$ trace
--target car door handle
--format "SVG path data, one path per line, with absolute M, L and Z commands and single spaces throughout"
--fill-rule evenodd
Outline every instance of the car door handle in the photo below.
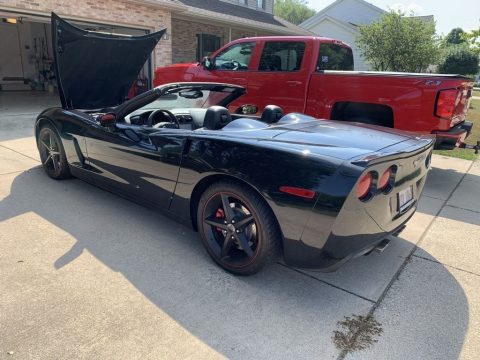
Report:
M 235 84 L 243 85 L 247 85 L 247 80 L 244 78 L 234 78 L 232 79 Z
M 287 81 L 287 84 L 290 86 L 295 86 L 300 85 L 303 83 L 300 81 Z

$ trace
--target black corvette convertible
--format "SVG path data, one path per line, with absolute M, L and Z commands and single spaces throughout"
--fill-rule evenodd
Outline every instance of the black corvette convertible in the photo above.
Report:
M 132 200 L 162 211 L 198 231 L 209 254 L 224 269 L 237 274 L 252 274 L 282 255 L 287 265 L 332 271 L 351 258 L 367 253 L 382 245 L 390 234 L 398 234 L 415 211 L 429 168 L 434 139 L 429 136 L 419 136 L 366 125 L 320 120 L 299 114 L 283 114 L 280 108 L 269 105 L 258 118 L 230 113 L 225 107 L 247 91 L 242 87 L 218 83 L 180 83 L 161 86 L 126 101 L 125 97 L 138 72 L 161 36 L 162 32 L 135 38 L 92 33 L 75 28 L 54 15 L 52 21 L 58 83 L 63 107 L 46 109 L 36 118 L 35 133 L 42 162 L 47 174 L 55 180 L 75 176 Z

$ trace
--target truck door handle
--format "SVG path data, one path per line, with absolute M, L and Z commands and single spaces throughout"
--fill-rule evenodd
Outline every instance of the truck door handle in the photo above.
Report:
M 247 85 L 247 80 L 244 78 L 233 78 L 234 83 L 241 85 Z
M 287 81 L 287 84 L 290 86 L 295 86 L 300 85 L 303 83 L 300 81 Z

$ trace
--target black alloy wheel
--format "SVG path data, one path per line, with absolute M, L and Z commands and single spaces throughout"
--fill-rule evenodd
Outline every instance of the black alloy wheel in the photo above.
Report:
M 56 130 L 48 124 L 47 126 L 42 127 L 37 138 L 37 145 L 43 167 L 48 176 L 55 179 L 63 179 L 71 177 L 63 146 L 60 138 Z
M 279 253 L 280 233 L 278 224 L 271 210 L 262 198 L 250 188 L 235 182 L 223 181 L 214 184 L 207 189 L 200 199 L 197 216 L 198 228 L 205 246 L 211 257 L 224 269 L 237 275 L 249 275 L 257 272 L 268 263 L 276 261 Z

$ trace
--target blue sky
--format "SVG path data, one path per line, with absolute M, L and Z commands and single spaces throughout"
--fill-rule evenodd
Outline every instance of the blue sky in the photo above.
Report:
M 418 15 L 434 15 L 436 22 L 437 34 L 446 34 L 453 28 L 460 27 L 467 31 L 480 27 L 480 0 L 414 0 L 410 1 L 386 0 L 369 0 L 368 2 L 385 10 L 390 8 L 407 10 L 408 14 L 412 10 Z M 316 10 L 320 10 L 334 2 L 334 0 L 308 0 L 309 6 Z

